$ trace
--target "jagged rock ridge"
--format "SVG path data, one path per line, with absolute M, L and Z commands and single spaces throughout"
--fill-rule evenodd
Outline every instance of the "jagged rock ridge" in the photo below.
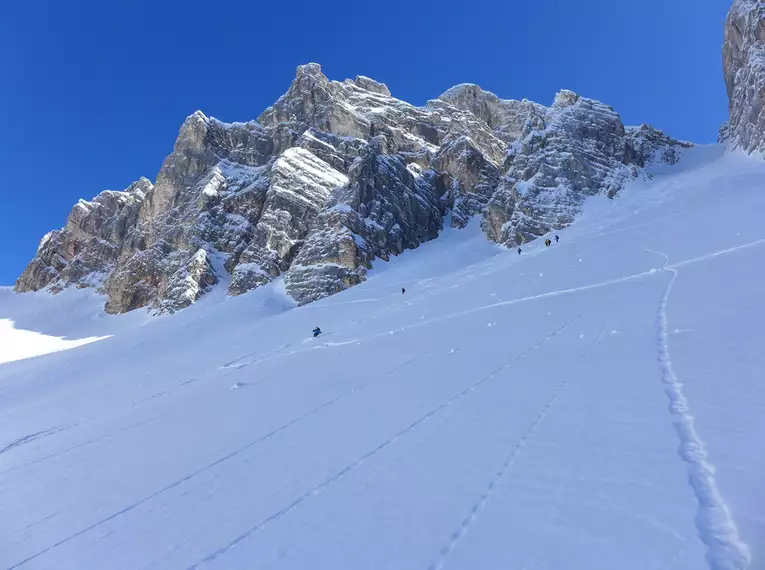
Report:
M 36 256 L 15 284 L 18 292 L 48 288 L 54 292 L 66 286 L 99 287 L 107 296 L 106 311 L 116 314 L 144 306 L 171 313 L 188 305 L 220 281 L 227 281 L 230 295 L 240 294 L 282 276 L 288 292 L 300 303 L 313 301 L 361 282 L 375 259 L 388 259 L 437 236 L 446 218 L 458 229 L 478 214 L 489 239 L 513 246 L 572 223 L 585 197 L 601 192 L 613 197 L 652 160 L 676 161 L 679 142 L 650 127 L 627 131 L 616 112 L 601 103 L 562 90 L 549 108 L 534 102 L 503 100 L 475 85 L 460 84 L 419 108 L 393 97 L 386 85 L 362 76 L 340 82 L 328 80 L 317 63 L 300 66 L 289 90 L 254 122 L 226 124 L 197 112 L 184 121 L 172 153 L 165 160 L 154 184 L 143 178 L 122 192 L 107 191 L 75 205 L 63 230 L 51 232 L 42 240 Z

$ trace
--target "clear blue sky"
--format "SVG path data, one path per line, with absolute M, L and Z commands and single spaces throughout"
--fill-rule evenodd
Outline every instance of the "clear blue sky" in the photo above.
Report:
M 620 112 L 626 125 L 648 122 L 674 136 L 698 142 L 713 142 L 727 111 L 720 52 L 723 26 L 730 0 L 538 0 L 532 3 L 509 0 L 389 0 L 377 3 L 355 1 L 219 2 L 145 0 L 83 1 L 4 2 L 0 28 L 0 285 L 12 284 L 34 253 L 42 234 L 61 226 L 77 198 L 90 198 L 103 189 L 122 189 L 141 175 L 154 179 L 164 157 L 171 151 L 181 121 L 196 109 L 226 121 L 253 119 L 287 89 L 297 65 L 316 60 L 332 80 L 364 74 L 388 84 L 393 95 L 419 105 L 459 82 L 474 82 L 504 98 L 528 98 L 548 105 L 562 87 L 604 101 Z

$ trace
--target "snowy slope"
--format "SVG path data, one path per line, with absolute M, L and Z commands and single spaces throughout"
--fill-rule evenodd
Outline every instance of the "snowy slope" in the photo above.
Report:
M 18 296 L 10 287 L 0 287 L 0 363 L 8 362 L 64 350 L 106 338 L 111 335 L 149 321 L 148 315 L 138 312 L 118 318 L 105 314 L 103 310 L 104 299 L 92 290 L 67 289 L 54 296 L 42 291 Z
M 75 330 L 42 329 L 27 317 L 28 329 L 72 339 L 112 335 L 69 350 L 0 365 L 0 567 L 32 569 L 239 568 L 320 569 L 684 569 L 765 568 L 765 494 L 761 437 L 765 430 L 765 367 L 762 284 L 765 249 L 763 163 L 713 146 L 686 150 L 682 161 L 646 183 L 634 183 L 619 199 L 591 198 L 582 217 L 549 249 L 537 240 L 519 255 L 488 243 L 475 225 L 448 234 L 373 270 L 365 284 L 297 309 L 276 282 L 235 299 L 213 294 L 179 314 L 147 321 L 79 321 Z M 0 316 L 23 328 L 19 298 L 0 294 Z M 74 296 L 45 301 L 71 308 Z M 326 332 L 317 340 L 309 335 L 317 324 Z

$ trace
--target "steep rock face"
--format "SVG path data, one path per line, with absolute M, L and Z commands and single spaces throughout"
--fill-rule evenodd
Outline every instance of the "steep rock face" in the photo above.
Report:
M 651 160 L 676 161 L 679 143 L 650 127 L 626 130 L 615 112 L 603 104 L 563 91 L 550 108 L 528 101 L 503 100 L 476 86 L 463 83 L 420 108 L 395 98 L 385 85 L 362 75 L 342 82 L 328 80 L 317 63 L 300 66 L 287 92 L 255 121 L 227 124 L 197 112 L 187 118 L 153 185 L 144 178 L 123 192 L 104 191 L 93 200 L 76 204 L 63 230 L 51 232 L 42 241 L 37 254 L 17 282 L 16 291 L 96 286 L 107 296 L 106 311 L 118 313 L 144 307 L 171 313 L 191 304 L 218 282 L 228 282 L 228 293 L 238 295 L 283 275 L 288 292 L 301 304 L 315 300 L 361 282 L 377 257 L 384 260 L 438 236 L 446 216 L 457 229 L 479 214 L 489 238 L 509 246 L 571 223 L 585 197 L 601 191 L 612 197 Z
M 250 242 L 239 258 L 239 262 L 234 271 L 230 292 L 237 294 L 245 292 L 274 278 L 287 269 L 311 226 L 333 189 L 348 183 L 349 178 L 303 148 L 292 148 L 284 152 L 274 163 L 271 169 L 263 209 Z
M 153 189 L 151 182 L 144 178 L 134 183 L 123 192 L 103 191 L 91 201 L 80 200 L 73 208 L 68 217 L 65 227 L 60 230 L 50 232 L 41 240 L 36 256 L 16 282 L 16 291 L 23 292 L 37 290 L 48 285 L 55 291 L 71 284 L 79 287 L 96 286 L 100 285 L 114 266 L 122 251 L 125 242 L 129 241 L 136 225 L 141 207 Z
M 672 165 L 679 161 L 682 149 L 693 147 L 691 143 L 674 139 L 661 131 L 649 125 L 644 124 L 639 127 L 627 129 L 628 144 L 634 148 L 633 163 L 641 168 L 654 163 L 664 163 Z M 608 195 L 612 198 L 616 193 Z
M 315 300 L 361 282 L 375 257 L 387 259 L 437 236 L 442 224 L 444 210 L 433 174 L 422 175 L 417 165 L 408 166 L 402 158 L 384 153 L 386 138 L 378 135 L 352 164 L 348 174 L 348 183 L 334 191 L 316 220 L 308 239 L 285 276 L 287 291 L 301 304 Z
M 583 199 L 601 192 L 613 198 L 630 179 L 639 175 L 640 168 L 657 158 L 673 163 L 678 158 L 675 149 L 680 143 L 647 126 L 628 133 L 615 110 L 597 101 L 583 98 L 570 91 L 561 91 L 540 122 L 527 122 L 523 135 L 511 145 L 504 167 L 506 174 L 484 211 L 483 227 L 490 239 L 511 246 L 522 244 L 555 229 L 567 227 L 580 211 Z
M 494 94 L 472 84 L 461 84 L 448 90 L 439 97 L 440 101 L 446 102 L 460 109 L 470 112 L 492 129 L 496 137 L 509 144 L 520 137 L 529 121 L 536 122 L 545 114 L 546 108 L 542 105 L 530 101 L 502 100 Z
M 754 152 L 765 153 L 765 114 L 763 110 L 765 94 L 765 8 L 762 3 L 756 0 L 736 0 L 729 11 L 724 30 L 723 61 L 724 73 L 729 101 L 729 120 L 720 136 L 728 141 L 733 148 L 740 148 L 749 153 Z
M 207 117 L 198 111 L 186 119 L 181 128 L 172 153 L 166 158 L 158 175 L 155 190 L 149 200 L 150 210 L 146 217 L 152 220 L 159 218 L 175 205 L 174 201 L 180 192 L 192 186 L 206 173 L 223 159 L 228 159 L 231 163 L 249 166 L 259 166 L 265 164 L 273 155 L 275 144 L 274 139 L 270 132 L 265 131 L 255 122 L 228 125 Z
M 448 184 L 448 191 L 445 197 L 446 204 L 452 213 L 451 222 L 452 227 L 462 228 L 466 226 L 470 218 L 483 210 L 499 184 L 500 176 L 499 169 L 481 153 L 473 141 L 467 136 L 449 137 L 445 141 L 433 162 L 433 169 L 443 173 L 443 182 Z
M 212 264 L 222 265 L 237 258 L 248 244 L 265 201 L 267 165 L 260 167 L 247 166 L 224 159 L 211 166 L 200 176 L 188 178 L 167 197 L 157 199 L 158 184 L 147 198 L 135 229 L 136 238 L 124 247 L 117 265 L 103 286 L 108 299 L 106 307 L 107 312 L 118 313 L 145 306 L 151 306 L 169 312 L 183 308 L 195 300 L 217 281 Z M 178 283 L 197 280 L 184 291 Z M 200 264 L 199 259 L 204 259 L 206 270 L 192 269 Z

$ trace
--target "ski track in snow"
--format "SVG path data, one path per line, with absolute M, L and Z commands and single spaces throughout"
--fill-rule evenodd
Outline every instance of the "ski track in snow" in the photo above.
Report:
M 41 456 L 27 462 L 11 467 L 0 472 L 0 476 L 35 464 L 49 459 L 63 455 L 74 450 L 86 447 L 92 444 L 107 440 L 118 435 L 121 435 L 135 429 L 162 419 L 171 414 L 163 414 L 161 415 L 152 417 L 130 425 L 117 431 L 111 432 L 105 435 L 83 441 L 58 451 Z M 90 421 L 67 427 L 81 427 L 89 425 Z
M 12 449 L 31 442 L 54 434 L 74 426 L 62 425 L 25 435 L 5 445 L 4 447 L 0 448 L 0 455 Z
M 657 348 L 662 382 L 670 403 L 669 408 L 680 443 L 678 453 L 687 466 L 688 480 L 698 504 L 695 522 L 700 537 L 707 547 L 706 557 L 711 570 L 743 570 L 749 566 L 751 553 L 750 548 L 741 540 L 726 503 L 720 494 L 714 477 L 715 467 L 709 462 L 705 446 L 695 428 L 695 424 L 683 388 L 673 369 L 669 349 L 669 338 L 667 312 L 668 299 L 679 272 L 673 267 L 668 266 L 664 269 L 672 274 L 659 306 L 656 319 Z M 698 261 L 756 245 L 765 241 L 760 240 L 743 246 L 739 246 L 683 262 L 676 266 Z
M 459 526 L 450 536 L 448 543 L 440 550 L 437 560 L 430 565 L 427 570 L 441 570 L 446 563 L 456 547 L 492 496 L 495 490 L 526 444 L 539 426 L 543 422 L 563 391 L 571 382 L 570 374 L 555 388 L 550 398 L 517 442 L 495 475 L 488 484 L 485 491 L 471 507 L 467 516 L 461 521 Z M 600 340 L 604 331 L 602 327 L 600 332 L 590 345 L 595 346 Z M 585 358 L 588 348 L 583 351 L 581 359 Z M 607 301 L 610 297 L 601 301 L 601 304 Z
M 713 258 L 757 246 L 765 244 L 765 239 L 760 239 L 749 242 L 728 248 L 682 261 L 671 265 L 669 268 L 677 268 Z
M 426 326 L 492 309 L 516 304 L 595 289 L 639 279 L 656 274 L 661 271 L 675 268 L 707 260 L 722 255 L 765 244 L 765 239 L 761 239 L 739 245 L 668 265 L 668 258 L 665 254 L 647 248 L 644 250 L 663 256 L 666 264 L 661 268 L 655 268 L 625 276 L 582 286 L 551 291 L 535 295 L 484 305 L 447 314 L 443 316 L 368 336 L 332 344 L 326 343 L 284 353 L 291 343 L 266 356 L 238 364 L 234 364 L 256 352 L 246 354 L 220 366 L 221 369 L 239 369 L 258 363 L 328 347 L 354 344 L 382 338 L 389 335 Z M 454 285 L 448 289 L 460 286 Z
M 20 567 L 46 553 L 130 511 L 166 492 L 181 485 L 202 473 L 236 456 L 261 442 L 270 438 L 293 425 L 329 406 L 345 395 L 340 395 L 331 399 L 295 418 L 262 436 L 240 447 L 226 455 L 200 468 L 141 499 L 132 503 L 120 510 L 64 538 L 44 549 L 9 567 L 10 570 Z
M 431 354 L 432 350 L 414 356 L 390 369 L 386 374 L 361 384 L 329 400 L 260 437 L 209 464 L 202 467 L 145 497 L 104 518 L 13 565 L 9 567 L 9 570 L 17 568 L 71 540 L 76 538 L 150 501 L 160 495 L 192 479 L 198 475 L 230 459 L 302 421 L 346 397 L 390 376 L 389 375 L 419 359 Z M 8 470 L 10 471 L 89 444 L 106 438 L 97 438 L 97 439 L 81 443 L 65 450 Z M 137 427 L 165 416 L 160 416 L 130 427 Z
M 67 453 L 103 441 L 168 417 L 171 413 L 164 413 L 138 422 L 116 431 L 72 445 L 59 451 L 39 457 L 22 464 L 0 471 L 0 475 L 8 473 Z M 363 383 L 351 389 L 345 396 L 361 390 L 378 381 L 382 380 L 394 372 L 401 369 L 419 359 L 432 354 L 435 350 L 430 350 L 420 353 L 389 370 L 386 375 Z M 183 387 L 203 379 L 204 378 L 194 378 L 180 383 L 176 386 L 172 387 L 131 403 L 127 407 L 132 408 L 159 397 L 173 394 Z M 349 344 L 357 344 L 361 341 L 352 340 L 338 343 L 327 343 L 310 349 L 321 348 L 325 346 L 339 346 Z M 269 357 L 280 353 L 293 343 L 290 343 L 270 354 Z M 483 324 L 468 330 L 464 336 L 470 336 L 473 330 L 483 328 Z M 82 427 L 92 422 L 86 422 L 65 427 Z M 264 357 L 253 362 L 259 362 L 268 360 L 268 356 Z M 237 369 L 247 364 L 229 368 Z M 9 445 L 8 449 L 16 446 Z
M 505 364 L 486 375 L 446 401 L 418 418 L 371 450 L 361 456 L 356 460 L 294 500 L 289 504 L 265 518 L 227 544 L 205 556 L 196 563 L 190 566 L 188 570 L 195 570 L 215 560 L 226 553 L 240 543 L 262 530 L 271 523 L 287 514 L 311 497 L 316 495 L 361 465 L 370 458 L 396 442 L 402 437 L 477 389 L 486 382 L 496 377 L 502 372 L 511 367 L 576 322 L 592 310 L 592 307 L 581 313 Z M 545 413 L 549 408 L 551 404 L 545 407 Z
M 251 357 L 259 352 L 259 350 L 256 350 L 249 353 L 247 353 L 231 361 L 225 363 L 220 367 L 224 369 L 229 368 L 238 368 L 241 366 L 236 363 L 245 358 Z M 278 349 L 268 356 L 273 356 L 284 351 L 292 345 L 292 343 L 288 343 Z M 245 364 L 251 364 L 260 360 L 256 359 Z
M 558 290 L 458 311 L 444 316 L 344 343 L 351 344 L 383 337 L 392 332 L 402 332 L 450 319 L 499 307 L 604 287 L 637 279 L 669 270 L 674 273 L 660 311 L 659 333 L 664 343 L 663 353 L 660 344 L 660 356 L 667 393 L 672 403 L 672 413 L 677 416 L 675 425 L 682 442 L 681 455 L 689 464 L 689 477 L 699 504 L 698 528 L 703 540 L 709 547 L 709 555 L 713 570 L 743 569 L 748 562 L 749 548 L 739 540 L 735 526 L 714 482 L 714 468 L 706 462 L 706 454 L 693 425 L 693 418 L 687 413 L 687 403 L 682 392 L 682 386 L 672 372 L 667 347 L 666 302 L 677 272 L 676 268 L 759 245 L 765 244 L 765 238 L 678 262 L 674 264 L 584 286 Z M 517 357 L 510 363 L 491 373 L 419 419 L 289 505 L 269 517 L 224 547 L 209 555 L 190 568 L 196 568 L 216 558 L 269 523 L 286 514 L 310 497 L 340 478 L 417 426 L 444 409 L 546 342 L 585 314 L 583 313 Z M 12 570 L 109 521 L 126 513 L 269 438 L 345 397 L 346 393 L 329 400 L 232 452 L 176 481 L 11 566 Z M 243 364 L 247 365 L 319 348 L 324 345 L 285 353 L 290 343 L 265 358 Z M 21 439 L 6 446 L 4 452 L 24 443 L 55 432 L 48 430 Z M 744 566 L 731 566 L 736 560 L 744 562 Z M 362 389 L 364 384 L 350 391 Z M 713 561 L 721 560 L 728 566 Z M 653 251 L 666 258 L 666 254 Z M 244 355 L 230 364 L 249 355 Z
M 666 272 L 673 274 L 660 304 L 656 320 L 658 357 L 665 391 L 670 402 L 669 407 L 680 442 L 678 453 L 688 467 L 688 479 L 698 503 L 696 524 L 700 537 L 707 546 L 707 559 L 712 570 L 739 570 L 747 567 L 750 561 L 750 548 L 741 541 L 727 506 L 718 491 L 714 477 L 714 466 L 708 462 L 705 446 L 697 434 L 683 389 L 672 368 L 668 342 L 667 306 L 672 287 L 678 275 L 677 268 L 764 244 L 764 238 L 671 264 L 662 252 L 652 252 L 665 257 L 664 267 L 579 287 L 568 288 L 467 309 L 367 337 L 334 343 L 332 347 L 353 344 L 495 308 L 609 286 Z M 189 568 L 196 568 L 212 561 L 323 490 L 418 426 L 494 377 L 580 319 L 588 310 L 573 319 L 509 362 L 489 374 L 418 419 L 326 480 L 222 547 L 209 554 Z M 18 568 L 65 543 L 118 517 L 254 446 L 322 410 L 366 385 L 362 384 L 325 402 L 220 458 L 110 515 L 68 536 L 8 568 Z M 431 568 L 441 568 L 454 548 L 467 530 L 529 438 L 544 419 L 569 380 L 567 379 L 556 388 L 552 397 L 531 424 L 490 483 L 487 491 L 480 497 Z M 74 426 L 59 426 L 26 435 L 0 448 L 1 453 Z M 263 358 L 247 362 L 234 368 L 320 348 L 324 345 L 288 352 L 291 342 Z M 25 464 L 31 464 L 102 439 L 103 436 Z M 221 366 L 226 368 L 255 353 L 249 353 Z M 423 353 L 398 365 L 405 366 L 428 353 Z M 166 391 L 151 397 L 164 395 Z
M 343 342 L 334 343 L 330 346 L 336 346 L 360 343 L 385 337 L 390 335 L 439 323 L 444 321 L 501 307 L 509 306 L 526 302 L 600 288 L 633 280 L 656 274 L 659 269 L 653 269 L 623 277 L 583 286 L 552 291 L 540 294 L 480 306 L 451 313 L 438 317 L 371 335 Z M 324 343 L 320 345 L 288 352 L 277 351 L 261 358 L 235 365 L 224 365 L 220 368 L 230 368 L 239 369 L 254 364 L 328 347 L 330 343 Z M 243 356 L 231 362 L 236 362 L 248 355 Z

